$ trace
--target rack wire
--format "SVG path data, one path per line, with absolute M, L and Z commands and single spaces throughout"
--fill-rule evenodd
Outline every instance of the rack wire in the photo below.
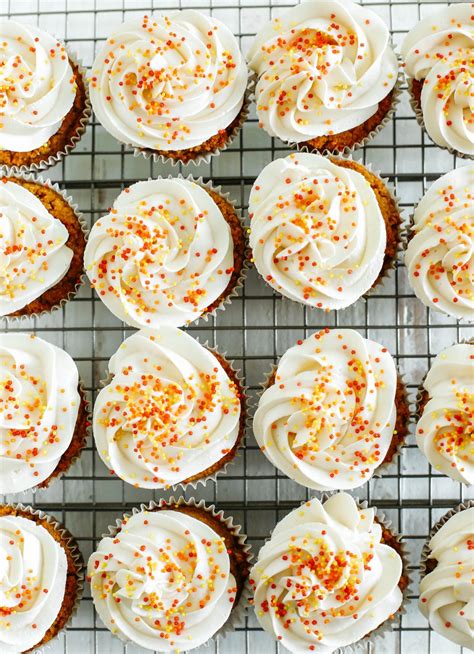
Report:
M 217 346 L 241 367 L 253 399 L 269 367 L 296 341 L 325 326 L 353 327 L 366 336 L 383 343 L 393 354 L 410 390 L 414 394 L 433 357 L 444 347 L 473 335 L 473 328 L 427 310 L 413 294 L 401 262 L 392 275 L 367 301 L 361 300 L 344 311 L 327 314 L 302 307 L 274 293 L 252 269 L 241 296 L 209 322 L 199 322 L 188 330 L 202 341 Z M 70 192 L 90 225 L 105 212 L 122 189 L 134 182 L 159 175 L 191 173 L 222 185 L 246 213 L 249 193 L 256 176 L 268 162 L 289 152 L 282 143 L 259 130 L 254 111 L 233 145 L 208 165 L 175 168 L 136 157 L 119 144 L 94 120 L 74 153 L 44 174 Z M 410 572 L 413 583 L 406 614 L 386 640 L 384 651 L 393 654 L 416 650 L 423 653 L 458 654 L 463 650 L 434 634 L 417 609 L 418 567 L 421 548 L 433 523 L 450 508 L 470 496 L 468 490 L 432 469 L 416 446 L 412 432 L 408 445 L 388 473 L 356 490 L 355 495 L 382 509 L 405 538 L 410 552 Z M 285 0 L 0 0 L 0 15 L 35 24 L 63 39 L 89 68 L 99 45 L 122 20 L 146 13 L 192 7 L 222 19 L 238 37 L 245 53 L 255 32 L 266 21 L 294 4 Z M 5 496 L 5 500 L 28 502 L 58 517 L 76 536 L 86 560 L 109 524 L 138 503 L 167 496 L 171 493 L 137 490 L 111 475 L 100 460 L 91 442 L 68 474 L 49 489 L 22 496 Z M 260 452 L 251 433 L 246 448 L 224 476 L 191 494 L 214 503 L 241 523 L 256 553 L 281 516 L 314 494 L 278 473 Z M 116 320 L 86 284 L 74 300 L 50 316 L 30 320 L 18 326 L 0 322 L 1 329 L 33 332 L 68 351 L 76 359 L 82 379 L 93 398 L 105 376 L 108 359 L 131 330 Z M 406 217 L 429 184 L 440 175 L 465 162 L 436 147 L 418 127 L 405 92 L 394 120 L 356 158 L 380 171 L 395 187 Z M 70 654 L 136 653 L 144 651 L 131 645 L 125 646 L 107 631 L 95 613 L 88 588 L 72 627 L 51 645 L 52 652 Z M 390 26 L 395 46 L 400 44 L 406 30 L 423 16 L 448 3 L 404 0 L 363 0 Z M 195 652 L 222 654 L 282 653 L 286 651 L 261 630 L 251 614 L 234 634 Z M 366 653 L 375 651 L 370 645 L 363 648 Z

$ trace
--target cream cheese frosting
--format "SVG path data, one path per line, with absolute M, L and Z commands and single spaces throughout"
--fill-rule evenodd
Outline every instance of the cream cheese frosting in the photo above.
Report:
M 239 390 L 212 352 L 208 350 L 186 333 L 171 327 L 163 327 L 158 330 L 142 330 L 127 338 L 109 362 L 109 371 L 113 376 L 109 384 L 98 394 L 94 409 L 94 435 L 98 452 L 105 464 L 121 478 L 129 483 L 142 488 L 167 488 L 205 471 L 226 456 L 236 444 L 240 431 L 241 402 Z
M 33 488 L 49 477 L 56 468 L 60 459 L 70 444 L 74 433 L 80 402 L 78 387 L 78 370 L 72 358 L 63 350 L 34 335 L 10 332 L 0 334 L 0 494 L 19 492 Z
M 266 25 L 257 35 L 248 53 L 249 66 L 259 77 L 256 89 L 257 112 L 260 123 L 269 134 L 288 142 L 300 143 L 323 135 L 335 134 L 358 127 L 376 113 L 380 102 L 391 92 L 397 82 L 398 62 L 390 44 L 389 30 L 380 17 L 369 9 L 347 0 L 314 0 L 296 5 Z
M 63 44 L 47 33 L 34 26 L 21 24 L 15 21 L 2 18 L 0 22 L 0 149 L 21 152 L 27 152 L 43 146 L 59 129 L 63 120 L 73 105 L 76 92 L 75 77 L 67 53 Z
M 219 208 L 206 190 L 195 182 L 179 179 L 157 179 L 137 183 L 124 190 L 117 198 L 110 213 L 98 220 L 92 228 L 85 251 L 84 261 L 86 273 L 103 302 L 119 318 L 128 324 L 137 327 L 181 326 L 198 318 L 223 294 L 231 279 L 234 263 L 234 245 L 230 227 Z
M 250 244 L 256 267 L 267 283 L 287 297 L 312 307 L 328 310 L 345 308 L 353 303 L 372 287 L 382 268 L 387 240 L 385 223 L 374 192 L 362 174 L 351 168 L 340 166 L 328 159 L 317 154 L 297 153 L 274 161 L 265 167 L 253 185 L 249 201 L 249 212 L 251 220 Z
M 266 457 L 280 470 L 290 478 L 307 487 L 320 490 L 353 489 L 368 481 L 384 460 L 392 440 L 396 418 L 395 398 L 397 379 L 395 364 L 387 349 L 349 329 L 327 329 L 310 336 L 285 352 L 276 369 L 274 381 L 264 392 L 260 398 L 253 425 L 256 440 Z
M 74 253 L 66 244 L 69 237 L 68 231 L 61 221 L 53 216 L 35 195 L 22 185 L 9 181 L 1 180 L 0 185 L 0 316 L 8 315 L 23 308 L 61 280 L 68 270 Z
M 421 95 L 421 108 L 426 129 L 430 137 L 436 144 L 470 156 L 474 156 L 474 23 L 473 4 L 456 2 L 435 12 L 431 12 L 408 33 L 402 45 L 402 54 L 408 75 L 419 81 L 424 80 Z
M 470 164 L 454 170 L 444 175 L 432 184 L 416 208 L 413 219 L 414 236 L 409 241 L 405 256 L 405 264 L 407 268 L 410 283 L 419 299 L 428 307 L 441 311 L 459 319 L 474 320 L 474 165 Z
M 241 111 L 247 84 L 247 68 L 236 39 L 226 25 L 217 19 L 193 10 L 183 10 L 156 17 L 147 16 L 125 22 L 108 39 L 97 55 L 93 65 L 90 92 L 93 108 L 100 122 L 118 140 L 137 147 L 155 150 L 182 150 L 198 146 L 229 126 Z
M 235 601 L 237 589 L 235 578 L 230 570 L 230 558 L 223 538 L 204 522 L 190 515 L 174 510 L 163 509 L 158 511 L 142 511 L 131 516 L 122 526 L 115 537 L 105 537 L 89 559 L 88 570 L 92 595 L 97 612 L 106 626 L 121 639 L 151 650 L 162 652 L 174 652 L 196 648 L 213 636 L 227 621 Z
M 21 652 L 28 651 L 41 641 L 58 616 L 64 598 L 67 574 L 67 558 L 63 549 L 43 526 L 25 517 L 8 515 L 0 516 L 0 649 L 3 654 L 17 654 Z
M 431 464 L 437 471 L 447 475 L 456 481 L 474 485 L 474 344 L 455 344 L 441 352 L 435 359 L 426 377 L 423 386 L 429 397 L 416 428 L 416 438 L 418 446 L 428 459 Z
M 256 563 L 251 572 L 251 583 L 254 588 L 254 607 L 259 624 L 293 654 L 306 654 L 311 651 L 317 654 L 330 654 L 339 648 L 359 641 L 396 613 L 402 602 L 402 593 L 399 587 L 403 566 L 401 558 L 396 550 L 382 542 L 382 527 L 376 520 L 374 508 L 359 509 L 351 496 L 344 492 L 332 496 L 323 503 L 315 498 L 295 509 L 277 524 L 270 539 L 261 549 Z
M 447 520 L 430 540 L 428 560 L 436 560 L 436 567 L 421 580 L 419 606 L 420 610 L 429 621 L 431 628 L 436 632 L 452 642 L 474 651 L 473 606 L 472 584 L 473 568 L 474 530 L 474 507 L 458 511 Z

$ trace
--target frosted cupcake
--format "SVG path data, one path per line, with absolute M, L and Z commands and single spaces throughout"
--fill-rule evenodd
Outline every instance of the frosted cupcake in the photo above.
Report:
M 229 363 L 218 353 L 207 349 L 190 336 L 176 328 L 163 327 L 158 330 L 142 330 L 126 339 L 109 362 L 110 382 L 99 392 L 94 409 L 94 436 L 98 452 L 107 467 L 125 481 L 137 487 L 161 489 L 180 484 L 192 483 L 212 477 L 234 458 L 245 432 L 245 398 L 239 379 Z
M 474 165 L 470 164 L 452 171 L 444 175 L 432 184 L 416 208 L 413 217 L 412 236 L 407 247 L 405 258 L 409 281 L 417 297 L 428 307 L 459 319 L 474 320 Z
M 474 76 L 474 17 L 472 3 L 455 2 L 449 6 L 430 13 L 412 28 L 405 38 L 402 47 L 402 55 L 405 62 L 405 69 L 408 76 L 413 105 L 419 122 L 425 127 L 431 139 L 438 145 L 462 156 L 474 157 L 474 109 L 472 101 L 472 80 Z
M 88 406 L 83 392 L 79 385 L 78 370 L 72 358 L 63 350 L 30 333 L 0 333 L 0 494 L 15 493 L 36 488 L 45 488 L 54 480 L 68 470 L 86 444 L 88 421 Z
M 460 505 L 444 516 L 433 529 L 429 539 L 422 552 L 419 606 L 421 613 L 429 620 L 430 626 L 433 630 L 451 642 L 470 650 L 474 650 L 474 634 L 472 624 L 472 574 L 474 539 L 474 503 L 470 501 L 469 505 Z
M 15 21 L 2 18 L 0 25 L 0 165 L 24 169 L 41 169 L 54 164 L 75 146 L 84 132 L 91 112 L 81 68 L 70 56 L 62 43 L 47 33 L 32 25 L 24 25 Z
M 107 131 L 120 141 L 143 151 L 185 163 L 216 153 L 227 145 L 234 136 L 244 117 L 244 102 L 247 84 L 247 68 L 234 35 L 221 21 L 193 10 L 183 10 L 156 17 L 146 16 L 126 22 L 110 36 L 97 55 L 92 68 L 90 95 L 95 114 Z
M 360 509 L 350 495 L 341 492 L 321 503 L 316 497 L 295 509 L 278 523 L 269 539 L 259 552 L 258 560 L 251 571 L 251 584 L 254 590 L 254 609 L 260 625 L 282 645 L 294 654 L 305 654 L 309 652 L 328 654 L 364 639 L 375 640 L 380 632 L 388 628 L 393 617 L 401 608 L 404 591 L 408 585 L 399 538 L 376 516 L 374 508 Z
M 409 412 L 403 384 L 398 380 L 395 364 L 387 349 L 349 329 L 326 329 L 300 341 L 283 355 L 260 398 L 253 425 L 256 440 L 266 457 L 280 470 L 290 478 L 307 487 L 318 490 L 352 489 L 362 485 L 395 457 L 406 436 Z
M 377 133 L 390 117 L 394 110 L 393 104 L 398 73 L 398 62 L 390 44 L 389 31 L 383 21 L 369 9 L 347 0 L 331 0 L 324 2 L 313 0 L 295 6 L 270 22 L 257 34 L 248 54 L 249 67 L 259 76 L 256 91 L 257 114 L 261 125 L 269 134 L 289 143 L 312 150 L 338 152 L 361 145 Z
M 312 307 L 326 310 L 341 309 L 351 305 L 381 281 L 385 273 L 394 265 L 400 240 L 400 215 L 396 200 L 380 178 L 362 165 L 349 159 L 327 158 L 317 154 L 299 153 L 272 162 L 264 168 L 253 185 L 249 201 L 249 213 L 251 221 L 250 244 L 255 266 L 267 283 L 284 296 Z
M 474 344 L 465 343 L 452 346 L 442 351 L 435 359 L 423 383 L 423 389 L 419 398 L 418 409 L 420 416 L 416 429 L 416 438 L 418 446 L 435 470 L 449 476 L 454 480 L 466 484 L 474 484 L 474 450 L 473 446 L 474 424 Z
M 205 643 L 217 634 L 230 631 L 238 616 L 242 617 L 248 594 L 247 583 L 249 571 L 249 548 L 240 532 L 240 528 L 213 507 L 180 500 L 169 504 L 154 504 L 123 519 L 116 527 L 109 528 L 112 536 L 103 538 L 89 560 L 88 575 L 95 607 L 101 619 L 109 630 L 122 640 L 153 651 L 168 652 L 189 651 Z
M 235 208 L 228 199 L 209 187 L 205 187 L 188 179 L 168 178 L 139 182 L 124 190 L 117 198 L 109 214 L 99 219 L 92 228 L 84 258 L 85 269 L 92 285 L 106 306 L 120 319 L 132 326 L 157 328 L 163 325 L 182 326 L 224 305 L 241 284 L 245 267 L 246 243 L 244 230 Z

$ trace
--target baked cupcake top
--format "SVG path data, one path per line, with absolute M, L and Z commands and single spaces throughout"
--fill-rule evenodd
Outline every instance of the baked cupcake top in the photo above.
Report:
M 44 527 L 33 520 L 20 516 L 0 515 L 0 648 L 3 654 L 12 654 L 28 651 L 41 641 L 58 616 L 64 598 L 67 574 L 67 558 L 64 550 L 60 545 Z
M 30 333 L 0 333 L 0 493 L 14 493 L 33 488 L 49 477 L 56 468 L 60 459 L 70 444 L 73 436 L 80 404 L 80 396 L 78 390 L 78 370 L 72 358 L 63 350 Z
M 86 248 L 84 262 L 87 275 L 103 302 L 118 318 L 135 327 L 158 327 L 162 325 L 181 326 L 198 318 L 224 293 L 231 279 L 234 262 L 233 242 L 231 230 L 220 209 L 205 189 L 192 181 L 181 179 L 156 179 L 134 184 L 122 192 L 116 200 L 109 214 L 99 219 L 92 228 Z
M 69 237 L 67 228 L 47 210 L 46 206 L 31 192 L 23 186 L 3 178 L 0 182 L 0 316 L 8 315 L 24 307 L 62 279 L 68 270 L 74 253 L 66 244 Z
M 15 21 L 2 18 L 0 26 L 0 150 L 9 150 L 19 152 L 31 151 L 44 145 L 58 130 L 63 120 L 73 105 L 76 92 L 75 78 L 67 53 L 63 44 L 47 33 L 34 26 L 21 24 Z
M 193 10 L 183 10 L 156 17 L 146 16 L 128 21 L 112 34 L 98 53 L 93 65 L 90 86 L 90 96 L 95 113 L 104 127 L 119 140 L 137 147 L 155 150 L 181 150 L 198 146 L 230 125 L 242 108 L 247 82 L 247 68 L 234 35 L 221 21 Z
M 472 321 L 474 316 L 474 165 L 469 165 L 454 170 L 446 174 L 433 183 L 416 208 L 413 219 L 414 236 L 409 241 L 405 256 L 405 261 L 410 283 L 419 299 L 430 308 L 442 311 L 456 318 L 462 318 Z
M 421 94 L 421 106 L 424 124 L 429 135 L 436 144 L 474 157 L 474 109 L 472 99 L 472 79 L 474 75 L 474 22 L 473 3 L 456 3 L 429 14 L 412 28 L 405 38 L 401 48 L 407 74 L 414 79 L 424 82 Z
M 237 587 L 235 578 L 230 569 L 230 558 L 223 538 L 204 522 L 190 515 L 173 509 L 145 511 L 134 514 L 124 522 L 115 537 L 106 537 L 99 543 L 97 551 L 91 555 L 88 565 L 88 577 L 91 583 L 91 591 L 95 606 L 104 624 L 116 635 L 148 649 L 164 652 L 186 651 L 198 647 L 214 635 L 228 619 L 236 597 Z
M 249 212 L 251 220 L 250 244 L 255 264 L 259 272 L 272 287 L 290 299 L 318 308 L 327 310 L 344 308 L 353 303 L 372 287 L 382 268 L 387 238 L 384 220 L 374 192 L 366 179 L 354 169 L 341 166 L 318 154 L 296 153 L 272 162 L 264 168 L 253 185 L 249 201 Z
M 390 45 L 389 31 L 383 21 L 369 9 L 347 0 L 330 0 L 323 2 L 314 0 L 297 5 L 270 22 L 257 34 L 248 54 L 249 65 L 259 76 L 256 91 L 257 112 L 260 123 L 269 134 L 288 142 L 300 143 L 320 136 L 339 133 L 359 126 L 376 113 L 379 102 L 387 96 L 396 84 L 398 71 L 397 59 Z
M 455 344 L 441 352 L 435 359 L 426 377 L 423 386 L 429 397 L 417 426 L 416 433 L 417 444 L 437 471 L 447 475 L 456 481 L 468 484 L 474 484 L 474 450 L 472 440 L 474 432 L 474 344 Z
M 474 539 L 474 507 L 458 511 L 449 518 L 429 541 L 430 552 L 427 560 L 436 561 L 436 567 L 420 581 L 419 609 L 428 620 L 432 629 L 454 643 L 472 650 L 474 642 L 472 624 L 472 570 Z
M 402 593 L 398 585 L 402 574 L 402 560 L 396 550 L 382 542 L 382 527 L 376 520 L 374 508 L 359 509 L 352 497 L 345 493 L 338 493 L 322 503 L 315 498 L 295 509 L 277 524 L 270 539 L 260 550 L 257 562 L 251 572 L 251 583 L 254 588 L 254 605 L 257 618 L 263 628 L 291 652 L 301 654 L 311 652 L 329 654 L 339 648 L 356 642 L 374 630 L 398 610 L 402 602 Z
M 114 379 L 98 394 L 94 409 L 94 435 L 98 452 L 105 464 L 121 478 L 138 488 L 166 488 L 186 480 L 211 467 L 228 454 L 236 443 L 240 430 L 241 403 L 239 390 L 230 378 L 215 355 L 186 333 L 170 326 L 152 331 L 142 330 L 127 338 L 110 360 L 108 368 Z
M 349 329 L 327 329 L 310 336 L 285 352 L 278 365 L 272 385 L 267 388 L 261 397 L 254 419 L 254 433 L 259 446 L 270 461 L 290 478 L 307 487 L 320 490 L 353 489 L 368 481 L 383 461 L 391 443 L 396 419 L 395 397 L 397 381 L 395 364 L 387 349 Z

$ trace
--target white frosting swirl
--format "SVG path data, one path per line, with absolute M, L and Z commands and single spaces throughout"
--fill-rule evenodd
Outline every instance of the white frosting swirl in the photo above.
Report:
M 251 582 L 254 586 L 254 608 L 260 624 L 293 654 L 307 654 L 310 650 L 320 654 L 329 654 L 339 648 L 357 642 L 393 615 L 402 604 L 402 593 L 398 585 L 402 574 L 402 559 L 392 546 L 382 544 L 382 527 L 375 519 L 374 508 L 359 509 L 352 497 L 343 492 L 331 497 L 322 504 L 315 498 L 292 511 L 276 525 L 270 540 L 260 550 L 258 560 L 251 572 Z
M 432 140 L 438 145 L 456 150 L 467 155 L 474 156 L 474 16 L 472 3 L 461 3 L 457 2 L 436 12 L 431 12 L 408 33 L 402 45 L 402 55 L 405 61 L 407 74 L 417 80 L 424 80 L 421 96 L 421 106 L 425 127 Z
M 43 526 L 30 519 L 19 516 L 4 515 L 0 517 L 0 649 L 3 654 L 17 654 L 21 652 L 28 651 L 41 641 L 58 616 L 64 598 L 67 574 L 67 559 L 64 549 L 60 546 Z
M 22 185 L 9 181 L 2 180 L 0 184 L 0 316 L 8 315 L 22 308 L 39 297 L 63 278 L 69 268 L 74 253 L 66 244 L 69 237 L 68 231 L 61 221 L 53 216 L 36 196 Z
M 176 328 L 164 327 L 158 330 L 142 330 L 126 339 L 109 362 L 109 372 L 115 377 L 99 394 L 94 407 L 94 435 L 98 452 L 105 464 L 121 478 L 129 483 L 142 488 L 167 488 L 202 472 L 215 464 L 228 454 L 239 437 L 241 408 L 239 390 L 215 356 L 190 336 Z
M 251 221 L 250 243 L 255 264 L 259 272 L 272 287 L 290 299 L 315 307 L 327 310 L 344 308 L 355 302 L 373 286 L 383 265 L 386 243 L 386 228 L 375 194 L 364 176 L 353 169 L 338 165 L 317 154 L 298 153 L 272 162 L 263 169 L 254 184 L 249 201 L 249 210 Z
M 353 489 L 367 482 L 384 460 L 392 440 L 396 418 L 395 396 L 397 383 L 395 363 L 386 348 L 361 336 L 354 330 L 334 329 L 317 332 L 286 351 L 279 362 L 274 382 L 262 395 L 254 419 L 254 432 L 257 442 L 268 459 L 290 478 L 307 487 L 320 490 Z
M 87 275 L 106 306 L 121 320 L 136 327 L 158 327 L 162 325 L 180 326 L 199 318 L 226 289 L 232 276 L 234 261 L 232 232 L 220 209 L 205 189 L 192 181 L 180 179 L 158 179 L 137 183 L 124 190 L 117 198 L 110 213 L 97 221 L 92 228 L 85 251 L 84 262 Z
M 446 313 L 456 318 L 474 321 L 474 165 L 468 165 L 454 170 L 446 174 L 433 183 L 416 208 L 414 215 L 414 235 L 409 241 L 405 256 L 405 264 L 407 268 L 410 282 L 417 296 L 426 306 Z
M 76 92 L 76 82 L 64 45 L 47 33 L 36 27 L 1 18 L 0 23 L 0 150 L 9 150 L 19 152 L 27 152 L 43 146 L 59 129 L 64 118 L 72 107 Z
M 466 344 L 457 344 L 441 352 L 435 359 L 423 385 L 429 396 L 416 429 L 416 438 L 418 446 L 436 470 L 449 476 L 456 481 L 474 485 L 474 345 Z
M 472 582 L 473 570 L 474 531 L 474 506 L 458 512 L 451 516 L 432 538 L 429 543 L 430 553 L 428 558 L 437 561 L 436 568 L 421 580 L 419 606 L 420 610 L 428 620 L 432 629 L 452 642 L 474 651 L 473 604 Z
M 106 537 L 99 544 L 98 549 L 89 559 L 88 570 L 95 607 L 104 624 L 120 638 L 145 648 L 162 652 L 173 652 L 192 649 L 204 643 L 216 633 L 227 620 L 234 604 L 237 590 L 236 581 L 230 570 L 230 559 L 223 539 L 209 526 L 198 519 L 179 511 L 163 509 L 155 512 L 143 511 L 131 516 L 114 538 Z
M 185 10 L 151 18 L 147 16 L 124 23 L 109 38 L 99 52 L 93 64 L 90 94 L 95 113 L 105 128 L 120 141 L 139 147 L 157 150 L 181 150 L 198 146 L 230 125 L 242 108 L 247 82 L 247 68 L 234 35 L 221 21 L 193 10 Z
M 381 18 L 367 8 L 345 0 L 312 0 L 295 6 L 266 25 L 257 35 L 248 54 L 249 65 L 259 76 L 256 91 L 257 114 L 261 124 L 269 134 L 290 142 L 298 143 L 320 136 L 339 133 L 359 126 L 376 113 L 380 102 L 387 96 L 396 84 L 398 69 L 397 59 L 390 45 L 389 31 Z
M 78 387 L 78 370 L 72 358 L 63 350 L 32 334 L 12 333 L 0 333 L 0 494 L 18 492 L 33 488 L 49 477 L 56 468 L 60 459 L 70 444 L 74 433 L 80 402 Z

